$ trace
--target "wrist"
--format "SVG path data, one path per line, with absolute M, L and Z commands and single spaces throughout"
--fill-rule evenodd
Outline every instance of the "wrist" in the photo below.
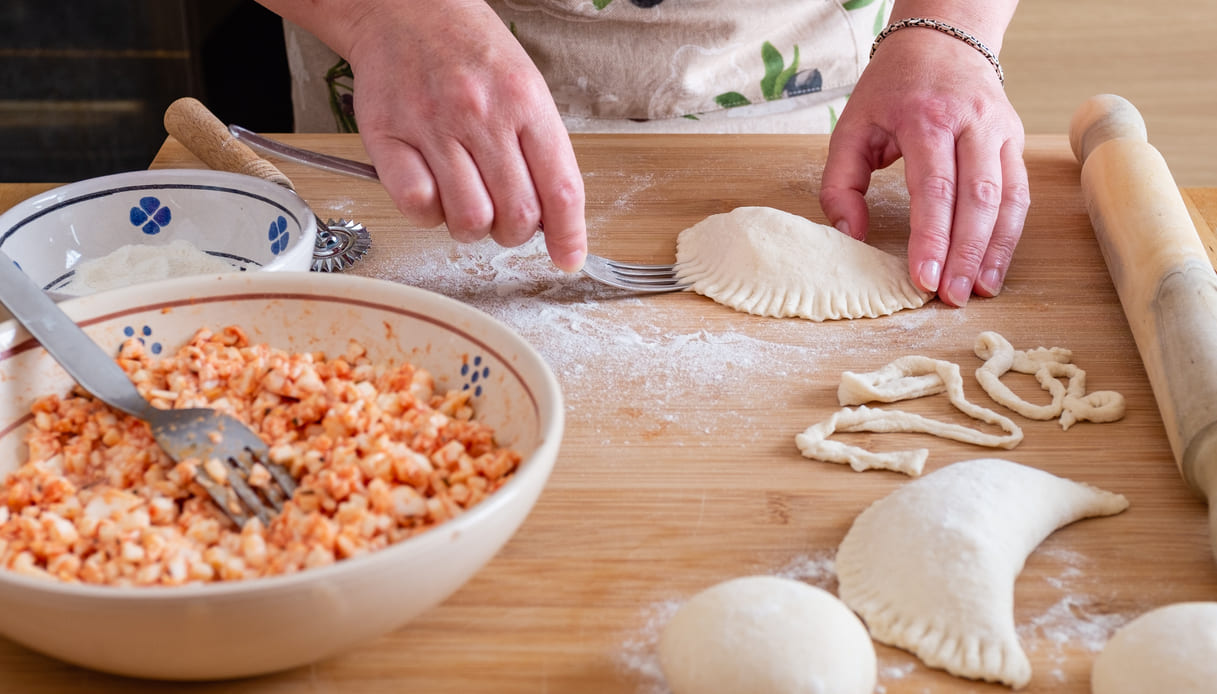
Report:
M 1018 0 L 986 0 L 982 3 L 971 0 L 895 0 L 890 17 L 889 24 L 917 17 L 935 20 L 956 28 L 973 37 L 996 54 L 1000 53 L 1005 32 L 1013 16 Z
M 256 0 L 261 4 L 286 20 L 299 26 L 315 36 L 342 57 L 349 59 L 352 48 L 367 25 L 375 25 L 378 3 L 371 0 Z
M 902 19 L 895 19 L 878 33 L 871 47 L 869 57 L 873 58 L 882 43 L 887 40 L 889 36 L 899 31 L 927 29 L 938 32 L 961 42 L 972 49 L 987 61 L 994 70 L 999 84 L 1004 85 L 1004 71 L 999 61 L 997 53 L 973 35 L 953 25 L 934 19 L 922 17 L 911 17 Z

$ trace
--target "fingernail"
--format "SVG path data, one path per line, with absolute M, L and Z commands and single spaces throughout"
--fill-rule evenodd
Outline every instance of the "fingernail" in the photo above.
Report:
M 919 271 L 918 278 L 922 288 L 928 292 L 936 292 L 941 278 L 941 266 L 939 262 L 935 261 L 927 261 L 922 264 Z
M 572 274 L 579 272 L 585 263 L 586 257 L 586 252 L 581 250 L 577 250 L 552 259 L 556 266 L 563 271 Z
M 972 288 L 972 281 L 966 277 L 960 276 L 951 280 L 946 291 L 948 302 L 956 306 L 963 307 L 967 303 L 970 297 Z
M 850 235 L 850 227 L 847 221 L 843 220 L 840 220 L 834 225 L 837 230 L 846 235 Z
M 995 296 L 1000 292 L 1002 284 L 1002 279 L 999 270 L 995 268 L 984 270 L 978 279 L 977 286 L 985 293 L 991 296 Z

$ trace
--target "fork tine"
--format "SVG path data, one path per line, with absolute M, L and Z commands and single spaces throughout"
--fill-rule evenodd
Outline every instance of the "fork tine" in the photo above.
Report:
M 194 480 L 203 487 L 217 507 L 239 527 L 243 527 L 245 523 L 249 520 L 250 516 L 244 512 L 244 504 L 232 492 L 236 492 L 231 486 L 223 484 L 217 481 L 201 465 L 196 468 Z
M 219 459 L 225 467 L 224 481 L 216 480 L 204 464 L 197 467 L 195 478 L 221 510 L 239 526 L 243 526 L 252 515 L 258 517 L 265 527 L 271 523 L 271 510 L 282 512 L 284 503 L 292 497 L 297 483 L 283 466 L 266 460 L 258 451 L 246 448 L 242 453 Z M 260 484 L 256 487 L 248 482 L 255 465 L 259 464 L 266 468 L 271 477 L 270 484 Z
M 602 283 L 619 288 L 642 292 L 669 292 L 682 290 L 689 286 L 676 276 L 676 267 L 671 264 L 645 264 L 616 261 L 589 254 L 584 267 L 584 273 Z
M 669 274 L 675 273 L 675 264 L 640 264 L 604 259 L 604 261 L 610 268 L 625 270 L 650 271 L 665 272 Z
M 258 517 L 264 527 L 268 527 L 271 519 L 269 511 L 253 489 L 248 483 L 242 473 L 247 473 L 242 464 L 232 457 L 224 460 L 228 469 L 227 482 L 244 506 L 246 511 L 251 512 Z M 205 467 L 203 472 L 207 475 Z
M 250 483 L 250 487 L 255 487 L 276 511 L 281 511 L 286 500 L 291 498 L 296 488 L 296 482 L 292 477 L 289 471 L 281 465 L 268 460 L 268 454 L 262 446 L 262 450 L 254 450 L 247 448 L 241 453 L 230 458 L 232 462 L 239 465 L 247 483 L 253 473 L 256 465 L 260 465 L 266 469 L 270 476 L 269 484 L 260 484 Z

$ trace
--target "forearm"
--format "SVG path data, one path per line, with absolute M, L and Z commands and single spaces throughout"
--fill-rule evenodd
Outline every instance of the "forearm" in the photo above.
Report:
M 938 20 L 952 25 L 973 35 L 995 52 L 1000 52 L 1004 34 L 1014 14 L 1018 0 L 895 0 L 891 16 L 892 22 L 913 17 L 923 17 Z
M 351 47 L 359 34 L 359 27 L 378 11 L 378 3 L 372 0 L 256 0 L 259 4 L 316 36 L 338 54 L 349 59 Z

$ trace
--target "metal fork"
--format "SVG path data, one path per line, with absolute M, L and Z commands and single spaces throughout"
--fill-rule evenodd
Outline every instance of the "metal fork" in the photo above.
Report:
M 252 430 L 236 418 L 209 408 L 159 409 L 142 397 L 123 369 L 74 323 L 4 252 L 0 250 L 0 301 L 57 362 L 86 390 L 113 407 L 147 422 L 157 443 L 175 461 L 198 460 L 195 478 L 225 515 L 241 527 L 254 515 L 266 525 L 294 491 L 295 481 L 286 469 L 269 461 L 266 443 Z M 256 465 L 262 465 L 270 474 L 271 481 L 256 488 L 246 481 Z M 223 464 L 222 480 L 212 476 L 204 464 L 216 458 Z
M 588 276 L 607 285 L 632 291 L 657 293 L 683 290 L 690 286 L 677 279 L 674 265 L 649 265 L 618 262 L 594 255 L 588 255 L 583 270 Z M 263 154 L 279 157 L 321 170 L 373 181 L 380 181 L 374 165 L 296 147 L 253 132 L 238 125 L 229 125 L 229 131 L 237 140 L 247 143 L 250 148 Z
M 597 281 L 617 288 L 646 293 L 657 293 L 683 290 L 691 286 L 678 277 L 676 267 L 672 264 L 639 264 L 616 261 L 592 254 L 588 254 L 582 271 Z

